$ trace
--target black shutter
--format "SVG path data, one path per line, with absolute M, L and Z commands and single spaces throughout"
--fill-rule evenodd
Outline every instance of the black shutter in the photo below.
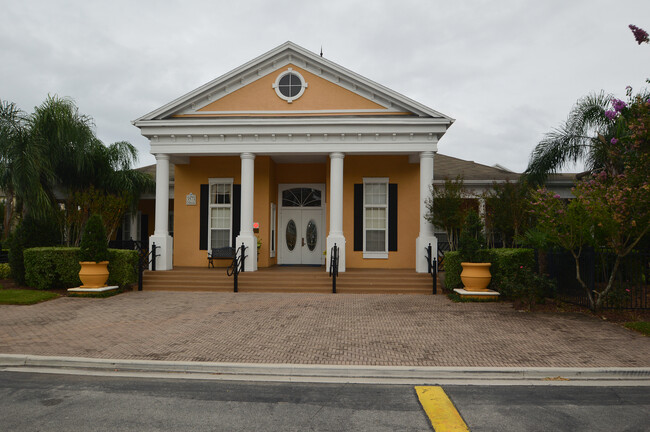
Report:
M 354 184 L 354 251 L 363 251 L 363 184 Z
M 236 248 L 238 246 L 234 243 L 236 242 L 236 237 L 239 235 L 241 227 L 241 185 L 237 184 L 233 184 L 232 214 L 233 221 L 232 222 L 232 246 Z
M 388 251 L 397 251 L 397 229 L 398 225 L 397 192 L 397 184 L 389 184 L 388 197 L 388 219 L 389 223 L 388 230 Z
M 148 250 L 148 241 L 149 237 L 148 220 L 149 216 L 146 214 L 141 214 L 140 224 L 140 228 L 141 232 L 140 235 L 140 239 L 143 248 Z
M 208 217 L 209 195 L 209 184 L 200 184 L 200 229 L 199 250 L 208 250 Z

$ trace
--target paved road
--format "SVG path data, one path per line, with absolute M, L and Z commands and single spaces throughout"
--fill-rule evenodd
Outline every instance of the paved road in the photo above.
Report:
M 413 386 L 329 384 L 297 384 L 211 381 L 207 382 L 177 379 L 126 378 L 38 374 L 26 372 L 0 372 L 0 429 L 8 431 L 226 431 L 432 431 L 431 426 L 418 401 Z M 565 387 L 445 386 L 445 390 L 456 406 L 472 431 L 646 431 L 650 414 L 650 389 L 634 387 L 621 388 Z

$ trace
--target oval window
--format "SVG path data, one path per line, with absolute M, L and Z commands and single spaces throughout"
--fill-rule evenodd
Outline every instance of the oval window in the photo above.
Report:
M 317 231 L 317 227 L 314 220 L 310 220 L 307 226 L 306 231 L 307 245 L 310 251 L 314 251 L 317 244 L 318 235 Z
M 285 238 L 287 246 L 289 251 L 293 251 L 295 247 L 297 238 L 297 230 L 295 222 L 291 219 L 287 224 Z

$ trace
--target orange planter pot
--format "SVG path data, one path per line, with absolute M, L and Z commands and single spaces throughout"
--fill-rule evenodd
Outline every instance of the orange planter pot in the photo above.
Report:
M 81 269 L 79 273 L 79 277 L 82 283 L 81 288 L 100 288 L 106 286 L 106 282 L 109 276 L 109 272 L 107 268 L 109 261 L 104 261 L 100 262 L 79 262 L 81 266 Z
M 491 280 L 491 276 L 490 269 L 491 263 L 475 263 L 463 262 L 461 263 L 463 270 L 461 274 L 461 279 L 467 291 L 487 291 L 487 287 Z

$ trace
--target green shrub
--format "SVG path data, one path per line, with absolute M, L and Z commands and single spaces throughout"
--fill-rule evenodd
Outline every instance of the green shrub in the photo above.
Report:
M 488 262 L 492 264 L 490 269 L 492 277 L 491 283 L 488 288 L 501 292 L 504 280 L 504 278 L 511 276 L 522 266 L 531 268 L 534 264 L 534 251 L 531 249 L 521 249 L 500 248 L 496 249 L 485 249 L 478 251 L 478 262 Z M 445 287 L 450 290 L 457 288 L 462 287 L 460 275 L 462 271 L 461 261 L 463 262 L 461 255 L 458 251 L 454 251 L 445 253 L 444 261 L 445 275 Z
M 444 258 L 445 282 L 444 282 L 446 290 L 452 290 L 456 288 L 462 287 L 462 283 L 460 277 L 462 270 L 461 264 L 462 260 L 459 251 L 451 251 L 445 253 Z
M 483 225 L 479 215 L 474 210 L 470 210 L 467 215 L 461 232 L 458 244 L 458 251 L 460 252 L 463 262 L 468 262 L 475 263 L 482 262 L 481 260 L 479 251 L 485 246 L 485 238 L 483 232 Z
M 80 268 L 78 256 L 79 248 L 67 247 L 57 247 L 53 248 L 32 248 L 24 250 L 25 262 L 26 285 L 40 289 L 56 289 L 76 287 L 81 285 L 78 275 Z M 137 251 L 109 249 L 108 254 L 109 264 L 108 268 L 110 273 L 108 281 L 108 285 L 117 285 L 124 287 L 137 282 L 137 269 L 138 255 Z
M 109 249 L 109 263 L 108 267 L 109 273 L 108 285 L 117 285 L 123 288 L 138 281 L 138 273 L 137 268 L 139 256 L 137 251 L 133 250 L 129 250 Z
M 59 227 L 54 218 L 49 218 L 43 221 L 36 220 L 30 217 L 26 217 L 16 228 L 9 237 L 9 262 L 11 270 L 11 276 L 17 284 L 24 285 L 26 281 L 23 251 L 27 248 L 42 246 L 54 246 L 60 244 Z
M 547 277 L 538 275 L 531 267 L 522 266 L 513 273 L 502 276 L 500 288 L 500 293 L 504 296 L 514 300 L 521 300 L 530 310 L 534 304 L 543 302 L 544 298 L 554 291 L 555 287 L 555 282 Z
M 0 279 L 9 279 L 11 276 L 11 271 L 10 264 L 8 263 L 0 263 Z
M 93 214 L 86 223 L 81 240 L 79 252 L 79 261 L 90 262 L 100 262 L 109 260 L 106 232 L 104 226 L 101 216 L 97 214 Z
M 490 270 L 492 275 L 492 279 L 488 288 L 501 292 L 504 288 L 503 287 L 504 278 L 512 277 L 521 267 L 533 268 L 535 264 L 534 249 L 516 248 L 496 248 L 481 251 L 481 258 L 486 262 L 492 263 Z M 508 293 L 503 293 L 506 297 Z

